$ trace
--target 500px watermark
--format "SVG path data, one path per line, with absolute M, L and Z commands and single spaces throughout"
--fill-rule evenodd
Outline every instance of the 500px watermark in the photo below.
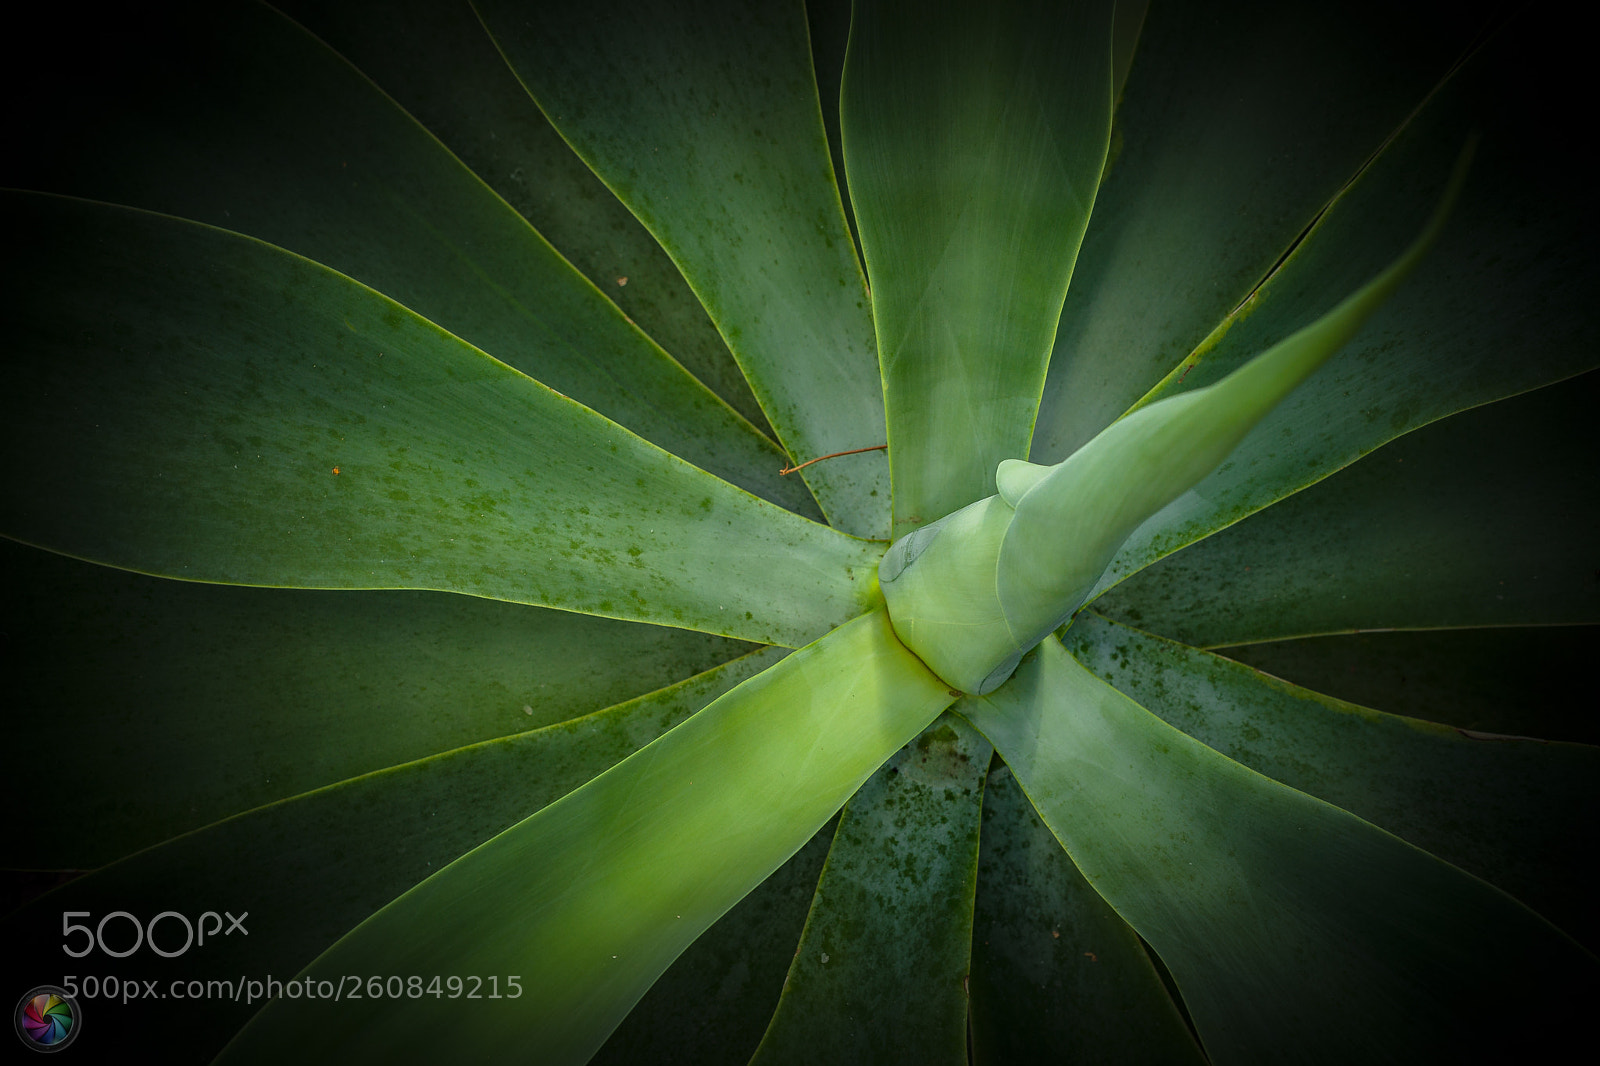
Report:
M 105 999 L 127 1003 L 139 1000 L 228 1000 L 247 1003 L 279 998 L 342 1001 L 360 999 L 418 999 L 428 995 L 438 999 L 516 999 L 522 995 L 521 975 L 459 976 L 368 976 L 346 975 L 338 979 L 295 978 L 284 981 L 269 975 L 263 980 L 245 978 L 172 980 L 166 981 L 91 975 L 87 976 L 66 975 L 61 982 L 65 992 L 76 999 Z
M 93 918 L 92 911 L 66 911 L 62 913 L 63 933 L 62 951 L 70 957 L 83 958 L 98 948 L 101 953 L 112 958 L 126 958 L 146 945 L 154 953 L 165 958 L 179 957 L 195 946 L 204 946 L 208 933 L 214 941 L 219 933 L 226 937 L 236 932 L 249 936 L 243 922 L 250 912 L 244 912 L 236 917 L 230 912 L 204 911 L 194 923 L 185 915 L 175 911 L 163 911 L 143 923 L 130 912 L 119 910 L 104 914 L 93 927 L 73 922 L 75 918 Z M 132 945 L 120 949 L 107 945 L 106 928 L 114 922 L 111 928 L 118 933 L 118 942 L 123 942 L 125 928 L 132 927 Z M 164 923 L 168 947 L 160 946 L 156 940 L 156 929 Z M 183 944 L 173 948 L 177 935 L 175 930 L 182 926 Z M 82 935 L 76 947 L 70 941 L 77 933 Z M 229 923 L 224 929 L 224 915 Z

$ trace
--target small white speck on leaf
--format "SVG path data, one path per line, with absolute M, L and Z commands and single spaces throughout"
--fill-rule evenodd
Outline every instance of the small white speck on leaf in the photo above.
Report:
M 826 964 L 829 960 L 829 955 L 825 952 L 820 954 L 820 959 L 822 964 Z

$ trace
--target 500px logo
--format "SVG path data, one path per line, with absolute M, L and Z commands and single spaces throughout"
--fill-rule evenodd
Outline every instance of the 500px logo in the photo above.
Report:
M 61 949 L 70 957 L 83 958 L 98 948 L 104 955 L 114 958 L 128 957 L 146 945 L 157 955 L 173 959 L 184 954 L 193 946 L 204 946 L 208 933 L 215 939 L 218 932 L 225 936 L 238 932 L 247 936 L 248 932 L 243 923 L 249 912 L 244 912 L 236 917 L 229 912 L 205 911 L 195 923 L 179 912 L 163 911 L 142 924 L 132 913 L 120 910 L 106 913 L 92 929 L 88 925 L 73 923 L 74 918 L 91 918 L 93 913 L 86 911 L 67 911 L 62 914 L 64 938 Z M 132 928 L 132 945 L 119 949 L 106 945 L 106 927 L 115 919 Z M 175 926 L 182 925 L 184 942 L 176 948 L 164 948 L 156 942 L 156 930 L 164 921 L 168 924 L 164 934 L 170 946 L 176 939 Z M 76 934 L 82 934 L 81 948 L 75 949 L 70 940 Z M 224 931 L 223 920 L 224 914 L 229 923 Z M 207 926 L 208 918 L 212 924 L 208 932 Z
M 41 985 L 28 991 L 18 1003 L 13 1014 L 14 1029 L 24 1045 L 36 1051 L 49 1053 L 62 1051 L 75 1040 L 81 1031 L 82 1012 L 73 993 L 55 985 Z

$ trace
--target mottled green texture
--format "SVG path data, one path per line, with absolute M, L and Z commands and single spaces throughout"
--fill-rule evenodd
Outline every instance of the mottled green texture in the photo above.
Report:
M 976 1066 L 1009 1066 L 1044 1062 L 1201 1064 L 1204 1060 L 1136 934 L 1091 887 L 1035 813 L 1007 767 L 992 769 L 985 786 L 978 886 L 973 923 L 971 988 L 973 1061 Z
M 554 726 L 431 756 L 254 810 L 175 839 L 83 877 L 5 919 L 0 928 L 16 959 L 61 959 L 61 911 L 86 909 L 97 916 L 119 909 L 145 917 L 170 909 L 196 918 L 206 910 L 248 912 L 247 935 L 222 936 L 171 960 L 140 951 L 136 971 L 120 970 L 97 955 L 83 961 L 83 971 L 169 980 L 288 979 L 357 923 L 445 865 L 611 766 L 783 656 L 767 649 L 635 701 Z M 94 1013 L 99 1048 L 154 1047 L 170 1039 L 171 1019 L 148 1003 L 96 1000 Z M 213 1056 L 262 1004 L 243 1000 L 213 997 L 187 1021 L 183 1053 L 203 1062 Z M 490 974 L 451 957 L 418 974 Z M 169 949 L 181 944 L 181 927 L 160 928 Z M 313 1007 L 313 1024 L 321 1024 L 323 1005 Z
M 1181 360 L 1249 293 L 1302 231 L 1450 67 L 1481 25 L 1481 17 L 1457 4 L 1285 4 L 1259 0 L 1156 4 L 1147 13 L 1118 110 L 1105 177 L 1060 321 L 1033 445 L 1034 462 L 1058 463 L 1113 421 Z M 1418 175 L 1425 181 L 1443 172 L 1459 143 L 1459 134 L 1441 164 Z M 1347 278 L 1318 312 L 1366 279 Z M 1399 245 L 1389 245 L 1361 274 L 1370 275 Z M 1416 223 L 1407 219 L 1392 236 L 1404 241 Z
M 1451 417 L 1387 445 L 1356 465 L 1138 574 L 1097 601 L 1097 609 L 1118 620 L 1195 645 L 1211 646 L 1362 629 L 1600 622 L 1600 441 L 1593 413 L 1600 408 L 1600 374 L 1591 374 Z
M 1587 676 L 1590 664 L 1600 659 L 1600 626 L 1529 626 L 1502 628 L 1359 632 L 1221 648 L 1220 654 L 1312 690 L 1358 704 L 1476 731 L 1596 744 L 1600 742 L 1600 720 L 1592 713 L 1593 691 Z
M 1218 325 L 1202 346 L 1144 398 L 1145 402 L 1206 386 L 1321 315 L 1395 255 L 1437 199 L 1441 179 L 1470 133 L 1482 136 L 1466 185 L 1438 243 L 1401 290 L 1329 364 L 1252 431 L 1227 462 L 1129 538 L 1100 583 L 1102 589 L 1166 555 L 1338 470 L 1391 439 L 1443 416 L 1573 376 L 1600 364 L 1593 338 L 1600 325 L 1586 272 L 1600 210 L 1585 177 L 1588 153 L 1579 142 L 1554 132 L 1531 136 L 1528 117 L 1568 90 L 1529 78 L 1517 58 L 1549 47 L 1537 20 L 1514 20 L 1473 55 L 1418 111 L 1319 220 L 1316 227 L 1252 300 Z
M 341 780 L 478 742 L 562 722 L 671 684 L 736 656 L 749 646 L 701 634 L 438 593 L 402 591 L 345 592 L 242 588 L 163 580 L 89 565 L 0 540 L 0 583 L 7 589 L 6 654 L 17 666 L 10 681 L 8 743 L 23 751 L 49 752 L 65 734 L 73 737 L 71 759 L 29 759 L 10 768 L 8 785 L 19 795 L 50 795 L 52 816 L 75 827 L 71 833 L 27 834 L 14 842 L 8 861 L 30 868 L 93 868 L 219 818 Z
M 801 936 L 808 908 L 837 826 L 832 819 L 801 850 L 704 933 L 666 971 L 591 1060 L 592 1066 L 745 1066 L 768 1023 Z
M 1096 890 L 1154 947 L 1174 977 L 1213 1061 L 1266 1062 L 1292 1048 L 1298 1061 L 1339 1063 L 1387 1058 L 1410 1061 L 1510 1053 L 1534 1030 L 1559 1044 L 1584 1039 L 1586 1002 L 1600 965 L 1571 940 L 1508 896 L 1340 809 L 1261 776 L 1181 733 L 1087 672 L 1053 638 L 1040 646 L 1003 690 L 965 706 L 964 714 L 993 742 L 1040 814 Z
M 55 197 L 8 194 L 3 223 L 9 246 L 38 250 L 31 263 L 9 265 L 5 287 L 15 364 L 0 404 L 8 488 L 0 516 L 10 536 L 78 556 L 162 575 L 228 583 L 357 588 L 433 588 L 653 622 L 788 645 L 803 644 L 862 609 L 876 558 L 874 548 L 763 502 L 683 462 L 465 344 L 391 301 L 325 268 L 247 238 L 166 217 Z
M 882 401 L 867 293 L 835 185 L 813 71 L 802 3 L 749 5 L 720 0 L 662 0 L 611 7 L 575 0 L 526 8 L 509 0 L 481 0 L 476 7 L 515 72 L 560 133 L 667 249 L 723 335 L 782 444 L 796 462 L 884 443 Z M 802 473 L 832 525 L 860 536 L 886 537 L 889 509 L 887 463 L 882 453 L 870 452 L 817 464 Z
M 1535 740 L 1470 736 L 1454 728 L 1362 708 L 1284 683 L 1228 660 L 1119 626 L 1089 613 L 1077 619 L 1065 638 L 1073 654 L 1084 666 L 1172 725 L 1245 766 L 1359 816 L 1511 893 L 1594 950 L 1600 946 L 1587 874 L 1600 847 L 1600 825 L 1594 818 L 1551 819 L 1550 810 L 1581 812 L 1590 806 L 1589 792 L 1600 773 L 1600 747 Z
M 17 153 L 25 162 L 3 181 L 158 211 L 236 230 L 283 247 L 354 277 L 478 347 L 698 466 L 794 510 L 810 502 L 803 486 L 777 476 L 784 457 L 773 444 L 679 367 L 473 173 L 363 75 L 300 28 L 262 4 L 229 1 L 187 10 L 180 26 L 164 25 L 158 45 L 87 64 L 88 78 L 49 98 L 57 109 L 51 126 L 83 129 L 66 151 Z
M 728 350 L 681 275 L 656 241 L 565 144 L 502 60 L 470 6 L 425 0 L 293 0 L 275 5 L 308 28 L 377 83 L 543 235 L 567 259 L 668 352 L 745 417 L 765 430 L 765 418 Z M 783 502 L 794 509 L 815 510 L 802 483 L 795 483 Z
M 306 972 L 317 979 L 379 967 L 389 972 L 459 971 L 525 975 L 523 998 L 489 1003 L 468 1030 L 446 1023 L 459 1012 L 450 1001 L 419 1000 L 400 1016 L 374 1001 L 345 1005 L 339 1033 L 281 1001 L 265 1008 L 231 1046 L 227 1061 L 279 1061 L 315 1033 L 323 1052 L 435 1058 L 447 1054 L 489 1059 L 536 1054 L 547 1063 L 585 1063 L 650 986 L 694 939 L 799 849 L 884 760 L 932 721 L 953 698 L 897 641 L 879 610 L 858 618 L 723 696 L 690 720 L 532 818 L 499 835 L 371 917 L 317 960 Z
M 871 1064 L 966 1064 L 967 978 L 984 779 L 993 749 L 963 721 L 945 715 L 881 767 L 846 804 L 779 1001 L 752 1066 L 824 1062 Z
M 842 89 L 842 125 L 851 189 L 872 289 L 889 437 L 896 537 L 994 493 L 993 472 L 999 460 L 1026 456 L 1058 316 L 1094 200 L 1111 122 L 1111 2 L 907 3 L 864 2 L 857 6 Z

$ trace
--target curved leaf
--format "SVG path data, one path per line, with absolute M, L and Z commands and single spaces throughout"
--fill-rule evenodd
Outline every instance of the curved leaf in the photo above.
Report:
M 1600 945 L 1586 873 L 1600 847 L 1600 823 L 1580 814 L 1593 806 L 1593 783 L 1600 778 L 1600 748 L 1517 738 L 1484 736 L 1354 706 L 1264 676 L 1249 668 L 1088 615 L 1076 620 L 1065 638 L 1077 661 L 1170 724 L 1247 767 L 1357 815 L 1513 894 L 1592 949 Z M 1560 810 L 1575 817 L 1552 818 Z
M 61 64 L 81 73 L 66 92 L 36 94 L 54 105 L 50 126 L 77 131 L 63 151 L 23 151 L 23 179 L 35 188 L 154 210 L 242 232 L 316 260 L 373 287 L 476 346 L 696 465 L 793 509 L 810 507 L 804 488 L 778 476 L 783 454 L 661 351 L 481 181 L 371 83 L 323 45 L 263 3 L 230 2 L 123 13 L 138 24 L 146 48 L 117 48 L 105 62 L 82 62 L 72 31 L 49 35 L 74 51 Z M 151 35 L 143 24 L 151 17 L 166 25 Z M 100 30 L 120 40 L 116 21 Z
M 985 786 L 981 850 L 973 932 L 971 987 L 971 1035 L 976 1066 L 1013 1066 L 1031 1063 L 1200 1063 L 1204 1060 L 1136 934 L 1090 886 L 1031 807 L 1007 766 L 991 770 Z
M 17 539 L 147 572 L 217 582 L 356 588 L 434 588 L 739 636 L 767 643 L 800 644 L 862 609 L 876 548 L 783 511 L 685 464 L 338 274 L 253 240 L 155 214 L 15 192 L 5 197 L 3 224 L 9 246 L 31 250 L 33 259 L 9 262 L 5 287 L 15 364 L 0 402 L 8 492 L 0 506 L 0 527 Z
M 268 1006 L 231 1044 L 225 1061 L 282 1061 L 314 1031 L 325 1054 L 495 1059 L 536 1054 L 547 1063 L 582 1063 L 589 1058 L 654 981 L 695 938 L 804 844 L 873 770 L 952 702 L 949 691 L 897 643 L 881 610 L 858 618 L 716 701 L 703 712 L 587 785 L 490 841 L 372 916 L 317 960 L 305 974 L 317 981 L 351 973 L 472 973 L 521 976 L 523 996 L 484 1003 L 471 1028 L 449 1023 L 460 1011 L 450 1000 L 419 999 L 398 1015 L 376 1000 L 345 1004 L 338 1033 L 329 1033 L 321 1020 L 281 1001 Z
M 1593 413 L 1600 402 L 1600 374 L 1593 374 L 1450 417 L 1390 444 L 1323 482 L 1156 564 L 1103 596 L 1095 607 L 1111 617 L 1198 647 L 1352 630 L 1600 622 L 1600 450 Z
M 829 822 L 795 855 L 704 933 L 665 971 L 591 1060 L 589 1066 L 676 1066 L 745 1066 L 772 1014 L 804 927 L 807 911 L 834 835 L 836 819 Z
M 1600 722 L 1590 709 L 1591 664 L 1600 659 L 1600 626 L 1536 626 L 1506 628 L 1365 632 L 1226 647 L 1222 655 L 1314 691 L 1354 703 L 1477 732 L 1511 734 L 1600 745 Z
M 357 66 L 439 139 L 662 347 L 749 420 L 765 431 L 765 419 L 729 351 L 681 275 L 661 247 L 564 142 L 507 67 L 469 4 L 416 0 L 297 0 L 275 4 Z M 779 483 L 815 509 L 802 483 L 789 480 Z
M 785 448 L 796 462 L 884 442 L 881 391 L 866 292 L 832 174 L 802 4 L 750 5 L 718 0 L 659 0 L 613 8 L 574 0 L 532 8 L 507 0 L 477 0 L 477 8 L 514 70 L 556 128 L 667 249 L 722 333 Z M 885 461 L 874 451 L 809 466 L 803 475 L 832 524 L 862 536 L 885 537 L 889 502 Z
M 1261 0 L 1230 0 L 1225 4 L 1156 4 L 1145 17 L 1117 116 L 1103 184 L 1060 320 L 1033 446 L 1034 462 L 1057 463 L 1110 424 L 1185 356 L 1253 289 L 1308 224 L 1447 71 L 1479 29 L 1483 16 L 1459 5 L 1289 5 Z M 1395 252 L 1393 244 L 1332 297 L 1341 298 Z M 1408 237 L 1425 208 L 1410 214 L 1400 231 Z
M 751 1062 L 753 1066 L 813 1062 L 966 1064 L 967 988 L 983 782 L 993 750 L 962 721 L 945 716 L 881 767 L 845 806 L 774 1016 Z
M 552 725 L 647 693 L 731 659 L 749 647 L 706 635 L 438 593 L 281 590 L 170 581 L 88 564 L 0 540 L 0 582 L 6 589 L 6 654 L 27 668 L 14 671 L 9 687 L 3 793 L 19 807 L 42 802 L 73 832 L 17 835 L 6 850 L 6 866 L 89 869 L 232 814 L 348 778 L 485 740 Z M 39 759 L 65 732 L 74 736 L 71 759 Z
M 172 1038 L 170 1013 L 140 999 L 148 980 L 169 1000 L 173 981 L 226 982 L 185 1014 L 185 1041 L 170 1057 L 208 1061 L 268 998 L 284 996 L 281 985 L 359 921 L 470 849 L 595 776 L 783 655 L 769 648 L 657 693 L 573 721 L 452 751 L 362 777 L 254 810 L 168 842 L 71 882 L 0 922 L 10 964 L 36 984 L 36 974 L 61 972 L 63 911 L 88 912 L 94 925 L 108 913 L 123 910 L 145 922 L 170 909 L 198 923 L 207 910 L 242 916 L 244 933 L 210 930 L 208 939 L 169 959 L 144 948 L 121 960 L 96 952 L 83 960 L 83 971 L 135 985 L 127 1002 L 108 996 L 93 1001 L 95 1037 L 76 1046 L 81 1053 L 96 1045 L 113 1058 L 129 1047 L 161 1047 Z M 169 918 L 158 926 L 159 944 L 175 952 L 184 939 L 181 924 Z M 361 988 L 299 993 L 304 1000 L 372 995 L 363 972 Z M 121 947 L 133 938 L 124 918 L 106 925 L 108 942 Z M 415 1000 L 402 989 L 400 995 L 367 1002 L 387 1010 Z M 441 976 L 469 972 L 447 964 Z M 269 976 L 280 982 L 277 991 L 265 988 Z
M 1207 1052 L 1214 1063 L 1256 1062 L 1288 1057 L 1305 1062 L 1470 1059 L 1511 1052 L 1534 1030 L 1557 1044 L 1582 1039 L 1584 1008 L 1600 976 L 1597 960 L 1510 897 L 1350 814 L 1250 771 L 1172 728 L 1079 666 L 1055 640 L 1046 640 L 1004 689 L 968 703 L 968 717 L 994 742 L 1041 815 L 1098 892 L 1153 946 L 1174 976 Z
M 1470 133 L 1481 133 L 1481 143 L 1458 204 L 1434 248 L 1408 282 L 1333 359 L 1252 431 L 1228 461 L 1131 536 L 1100 582 L 1101 588 L 1336 471 L 1401 434 L 1449 414 L 1574 376 L 1600 364 L 1592 338 L 1599 327 L 1590 279 L 1591 244 L 1600 210 L 1583 175 L 1588 155 L 1568 136 L 1563 114 L 1548 101 L 1578 97 L 1585 59 L 1558 50 L 1567 45 L 1532 18 L 1519 18 L 1498 33 L 1449 78 L 1331 207 L 1268 282 L 1141 402 L 1204 387 L 1315 319 L 1391 257 L 1436 197 L 1435 186 Z M 1540 55 L 1537 78 L 1523 64 L 1534 54 Z
M 1026 457 L 1056 325 L 1104 162 L 1111 112 L 1111 3 L 898 4 L 885 1 L 856 4 L 842 93 L 842 128 L 851 191 L 870 277 L 888 426 L 896 537 L 994 493 L 993 471 L 1001 459 Z

